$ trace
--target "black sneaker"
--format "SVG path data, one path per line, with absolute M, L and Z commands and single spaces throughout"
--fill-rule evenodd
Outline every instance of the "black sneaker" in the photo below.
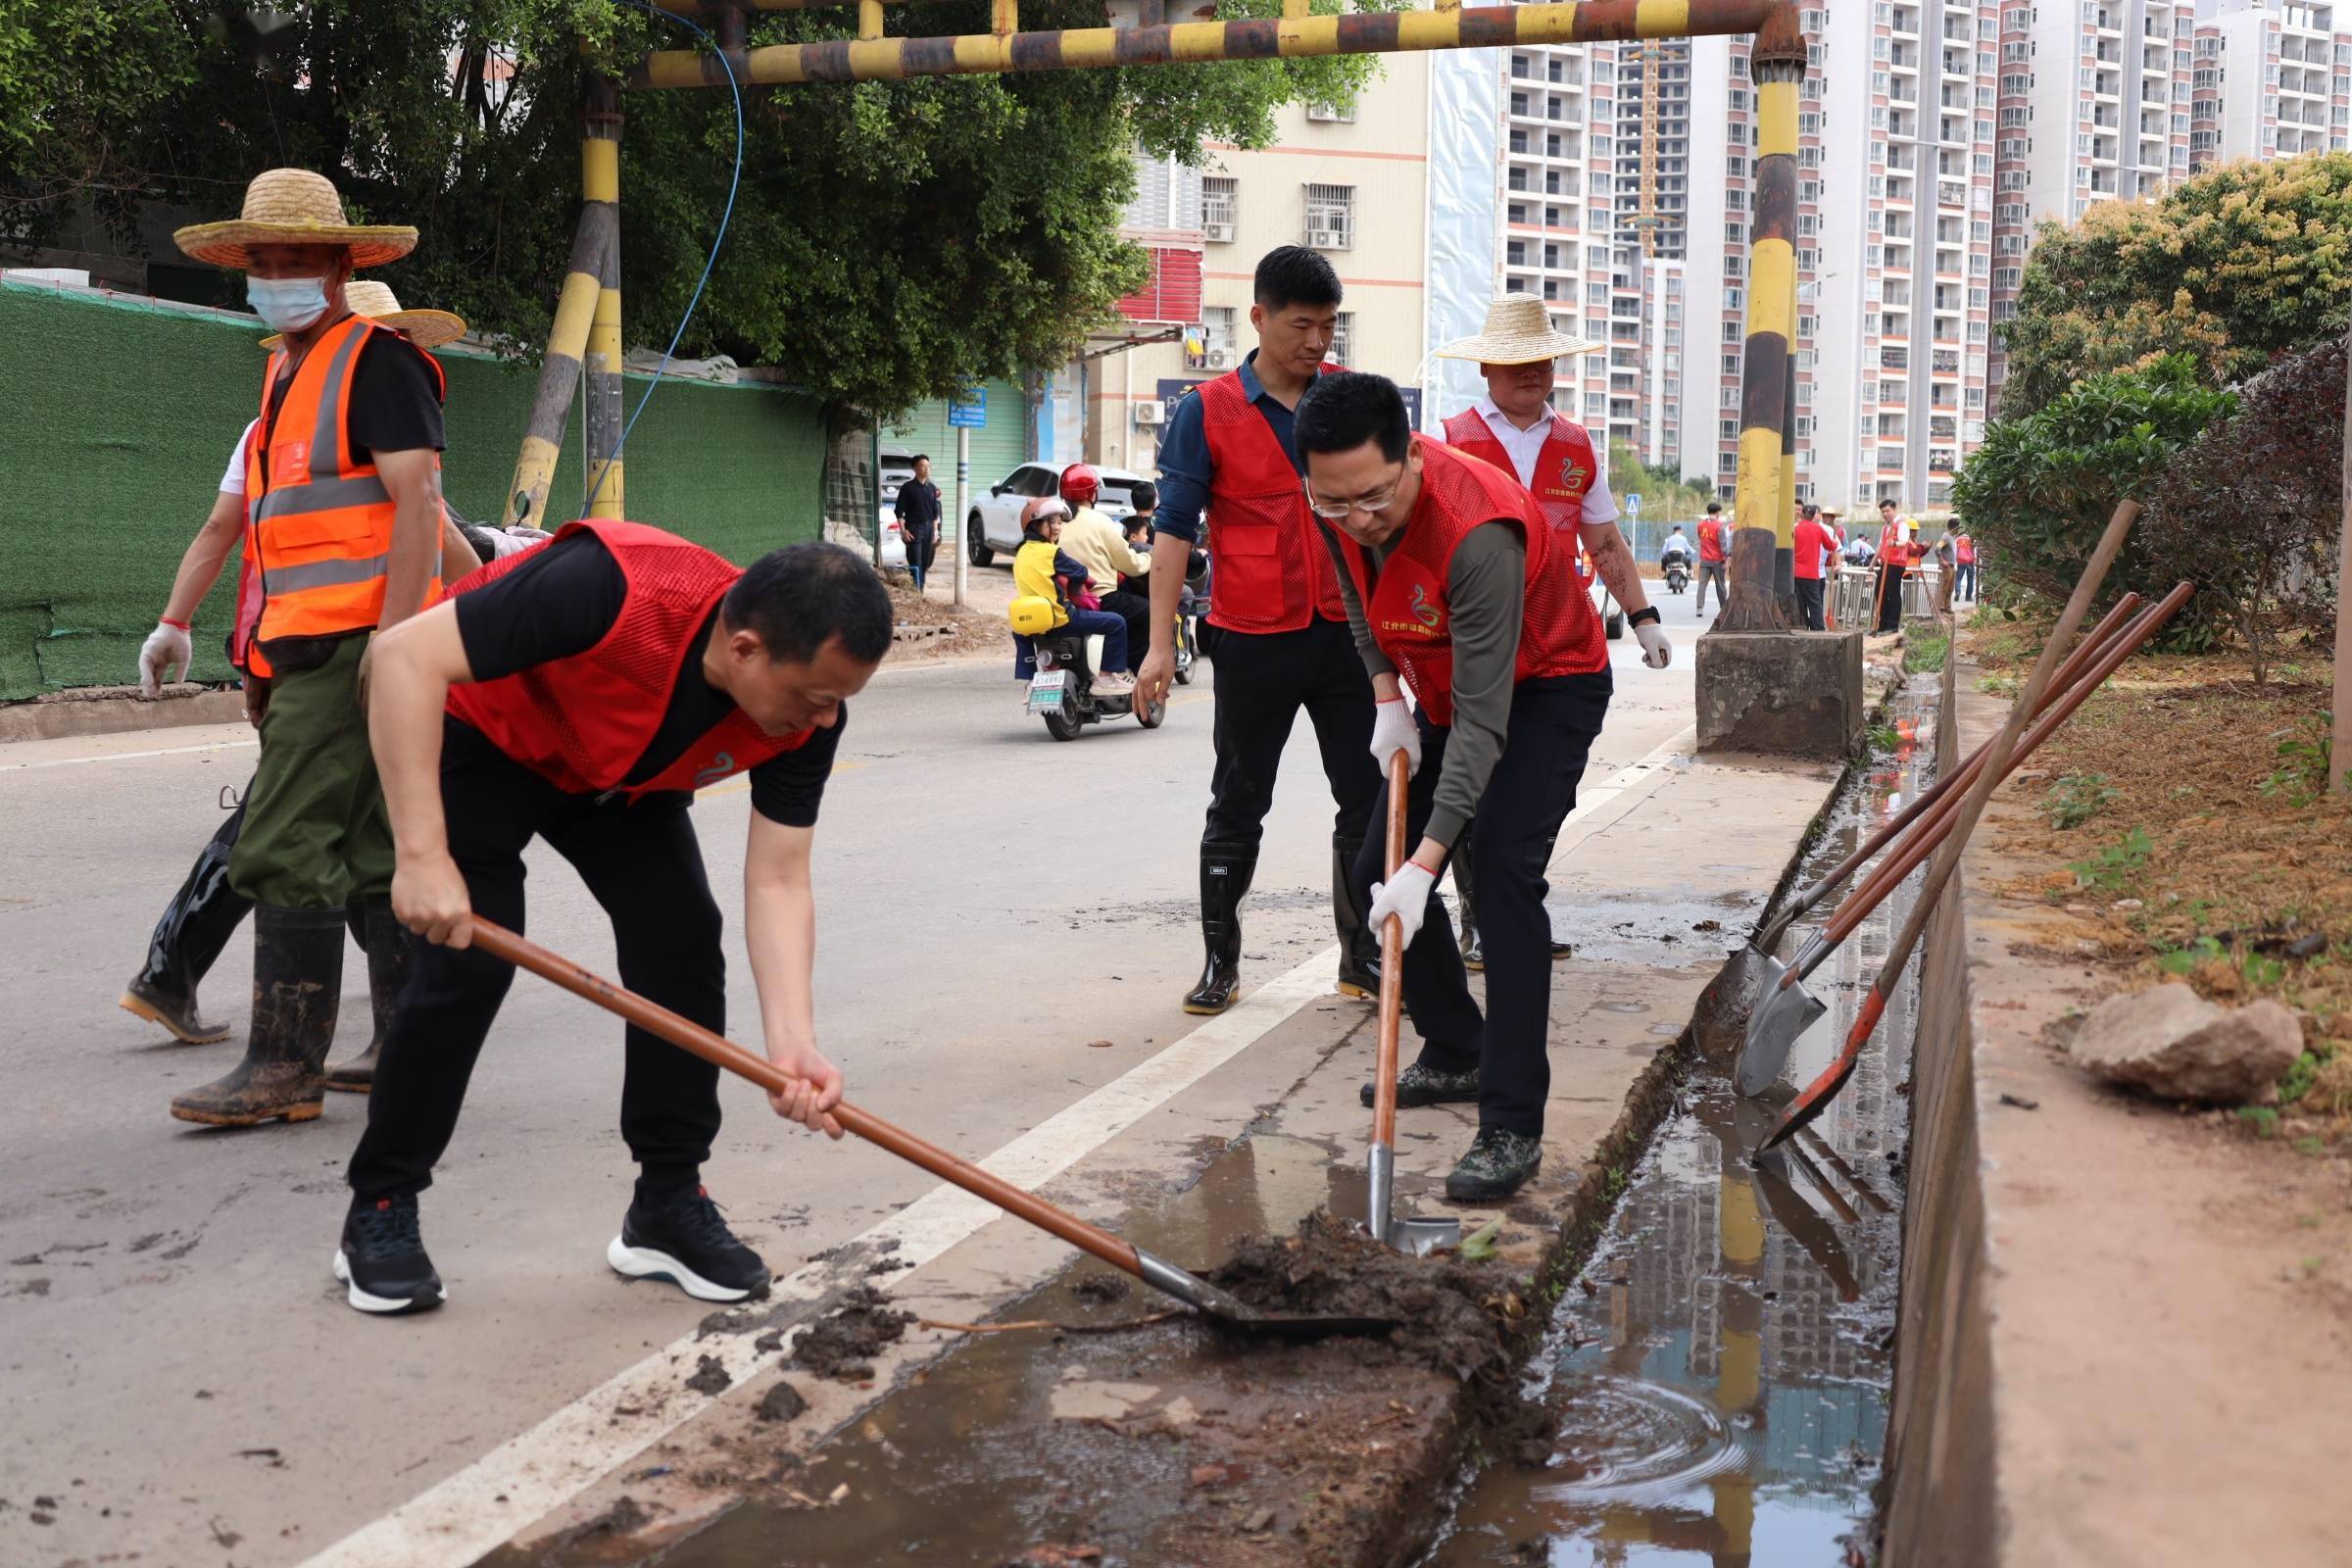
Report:
M 667 1196 L 638 1196 L 625 1215 L 621 1232 L 608 1248 L 608 1261 L 614 1270 L 629 1278 L 664 1278 L 698 1299 L 732 1302 L 766 1294 L 771 1274 L 760 1256 L 734 1236 L 704 1187 L 682 1188 Z
M 1466 1203 L 1494 1202 L 1511 1195 L 1536 1175 L 1542 1160 L 1542 1143 L 1538 1137 L 1506 1130 L 1481 1127 L 1471 1147 L 1446 1179 L 1445 1190 L 1447 1200 Z
M 362 1312 L 392 1315 L 428 1310 L 442 1304 L 447 1294 L 421 1244 L 416 1198 L 407 1195 L 352 1205 L 333 1264 L 335 1278 L 346 1285 L 349 1304 Z
M 1477 1068 L 1456 1072 L 1434 1070 L 1416 1059 L 1398 1072 L 1396 1104 L 1401 1108 L 1412 1108 L 1450 1102 L 1477 1102 L 1480 1097 L 1480 1078 Z M 1367 1109 L 1374 1104 L 1375 1085 L 1367 1083 L 1360 1087 L 1359 1101 Z

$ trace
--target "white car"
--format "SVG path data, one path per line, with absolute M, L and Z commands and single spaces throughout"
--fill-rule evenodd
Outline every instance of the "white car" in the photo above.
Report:
M 996 554 L 1016 552 L 1022 541 L 1020 516 L 1030 499 L 1058 494 L 1060 466 L 1035 462 L 1023 464 L 974 501 L 964 528 L 969 561 L 978 567 L 990 564 Z M 1132 486 L 1147 482 L 1144 475 L 1120 468 L 1096 466 L 1102 491 L 1096 507 L 1114 522 L 1133 514 Z

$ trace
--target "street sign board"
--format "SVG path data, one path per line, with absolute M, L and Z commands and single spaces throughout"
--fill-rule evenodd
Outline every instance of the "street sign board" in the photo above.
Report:
M 987 422 L 987 390 L 983 385 L 965 389 L 951 400 L 949 408 L 949 424 L 951 428 L 985 429 Z
M 1628 494 L 1625 499 L 1626 504 L 1625 509 L 1630 518 L 1638 520 L 1641 514 L 1642 507 L 1642 495 L 1637 492 Z

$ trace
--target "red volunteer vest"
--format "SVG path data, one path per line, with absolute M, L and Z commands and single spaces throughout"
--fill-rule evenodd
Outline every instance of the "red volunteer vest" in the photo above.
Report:
M 1587 431 L 1555 412 L 1549 414 L 1549 426 L 1534 467 L 1534 482 L 1527 487 L 1553 531 L 1566 536 L 1561 545 L 1577 556 L 1579 578 L 1589 585 L 1593 574 L 1580 538 L 1584 500 L 1598 466 Z M 1517 468 L 1482 415 L 1471 408 L 1445 422 L 1446 444 L 1486 462 L 1516 479 Z
M 1701 561 L 1708 563 L 1722 563 L 1728 559 L 1725 535 L 1727 530 L 1720 516 L 1711 515 L 1701 519 L 1697 525 L 1698 554 Z
M 1317 617 L 1345 623 L 1346 613 L 1335 569 L 1320 540 L 1292 459 L 1243 389 L 1237 369 L 1200 385 L 1204 431 L 1215 469 L 1210 482 L 1208 550 L 1213 573 L 1211 625 L 1244 633 L 1272 633 L 1301 630 Z
M 1898 520 L 1883 527 L 1879 543 L 1879 554 L 1882 562 L 1892 562 L 1898 564 L 1908 564 L 1909 552 Z
M 1574 553 L 1555 539 L 1536 502 L 1512 475 L 1446 447 L 1424 442 L 1421 496 L 1371 590 L 1366 553 L 1344 534 L 1337 536 L 1376 641 L 1436 725 L 1449 726 L 1452 718 L 1450 615 L 1446 593 L 1451 556 L 1472 529 L 1498 517 L 1523 523 L 1527 550 L 1526 599 L 1514 681 L 1596 671 L 1608 664 L 1601 622 L 1576 570 Z
M 633 801 L 646 793 L 701 789 L 807 743 L 812 728 L 775 737 L 762 731 L 741 709 L 733 710 L 655 777 L 634 785 L 621 782 L 656 735 L 691 644 L 709 613 L 743 571 L 713 553 L 650 525 L 601 519 L 568 523 L 555 538 L 591 530 L 612 555 L 627 584 L 620 615 L 600 643 L 580 654 L 491 680 L 452 688 L 446 709 L 512 757 L 570 794 L 619 793 Z M 479 567 L 451 590 L 458 595 L 492 581 L 534 554 L 526 550 Z

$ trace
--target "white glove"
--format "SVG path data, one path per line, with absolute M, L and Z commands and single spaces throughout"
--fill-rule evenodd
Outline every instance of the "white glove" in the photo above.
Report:
M 1664 669 L 1670 665 L 1672 658 L 1672 643 L 1660 624 L 1654 621 L 1645 621 L 1635 627 L 1635 631 L 1643 651 L 1642 662 L 1651 669 Z
M 185 673 L 190 666 L 192 655 L 192 643 L 189 631 L 160 622 L 145 641 L 139 655 L 140 688 L 143 698 L 154 699 L 160 697 L 161 686 Z
M 1387 883 L 1374 883 L 1370 920 L 1375 935 L 1385 937 L 1386 921 L 1391 914 L 1399 917 L 1401 946 L 1409 946 L 1422 926 L 1428 899 L 1436 879 L 1435 874 L 1409 858 Z
M 1408 758 L 1408 776 L 1417 771 L 1421 757 L 1420 739 L 1415 721 L 1401 697 L 1376 702 L 1375 724 L 1370 749 L 1384 779 L 1388 776 L 1392 757 L 1400 750 Z

